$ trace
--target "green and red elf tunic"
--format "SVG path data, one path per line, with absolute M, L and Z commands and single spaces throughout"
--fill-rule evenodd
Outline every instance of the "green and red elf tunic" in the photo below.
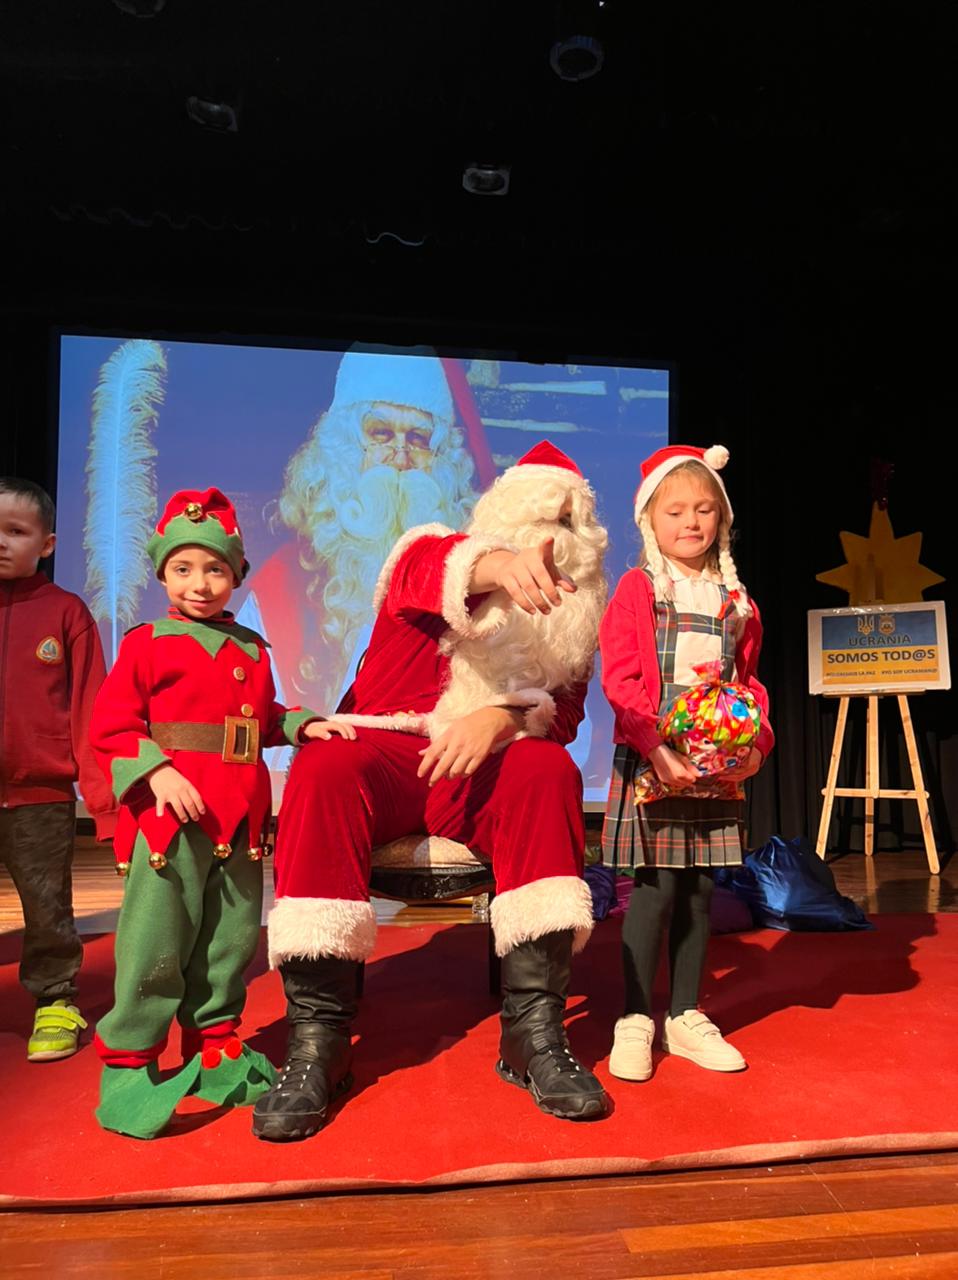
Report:
M 114 844 L 118 864 L 129 865 L 137 835 L 142 832 L 151 853 L 164 855 L 182 825 L 169 808 L 157 817 L 154 796 L 146 779 L 159 765 L 170 763 L 197 788 L 207 809 L 198 822 L 214 845 L 227 845 L 245 817 L 253 846 L 261 845 L 271 808 L 270 776 L 261 756 L 261 748 L 300 743 L 299 730 L 319 716 L 301 708 L 288 709 L 277 702 L 265 643 L 257 634 L 235 623 L 230 614 L 208 621 L 195 621 L 170 610 L 169 617 L 133 628 L 124 639 L 115 664 L 97 698 L 91 724 L 91 739 L 96 758 L 109 778 L 120 807 Z M 226 762 L 218 753 L 159 745 L 176 739 L 176 730 L 163 729 L 153 736 L 150 729 L 161 726 L 214 725 L 226 728 L 228 718 L 257 722 L 260 749 L 251 762 Z

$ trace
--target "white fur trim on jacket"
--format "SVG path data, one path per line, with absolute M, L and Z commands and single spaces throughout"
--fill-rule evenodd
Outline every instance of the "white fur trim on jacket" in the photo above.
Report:
M 458 636 L 467 639 L 480 639 L 491 635 L 503 628 L 513 601 L 507 599 L 505 604 L 498 602 L 495 591 L 487 594 L 470 615 L 466 607 L 466 601 L 470 594 L 469 586 L 478 561 L 489 552 L 500 550 L 515 551 L 515 548 L 504 542 L 470 534 L 453 548 L 446 560 L 442 596 L 442 617 Z
M 336 714 L 328 718 L 358 727 L 381 728 L 424 736 L 428 736 L 431 717 L 428 713 L 400 713 L 376 714 Z
M 316 959 L 322 956 L 358 961 L 366 960 L 374 948 L 377 930 L 375 912 L 370 902 L 327 898 L 283 897 L 277 900 L 267 919 L 269 962 L 271 969 L 294 956 Z
M 358 727 L 378 728 L 424 736 L 437 739 L 453 722 L 469 712 L 460 710 L 456 715 L 440 701 L 434 713 L 396 713 L 376 715 L 350 714 L 335 714 L 331 719 Z M 511 738 L 498 745 L 498 751 L 512 741 L 527 737 L 545 737 L 555 718 L 556 710 L 554 699 L 544 690 L 529 689 L 489 698 L 481 706 L 521 708 L 526 712 L 524 728 Z
M 520 944 L 552 933 L 570 929 L 574 931 L 573 952 L 577 953 L 585 946 L 593 927 L 593 912 L 591 891 L 585 881 L 578 876 L 553 876 L 539 879 L 496 895 L 492 901 L 490 911 L 497 956 L 503 956 Z

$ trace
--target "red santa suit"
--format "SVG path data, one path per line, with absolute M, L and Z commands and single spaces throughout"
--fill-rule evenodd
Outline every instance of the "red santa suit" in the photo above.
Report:
M 269 920 L 271 964 L 290 957 L 328 955 L 361 961 L 372 952 L 376 918 L 368 899 L 371 849 L 395 838 L 420 831 L 461 841 L 491 863 L 498 888 L 491 912 L 497 949 L 502 955 L 522 941 L 570 928 L 581 948 L 592 927 L 591 896 L 582 878 L 584 841 L 580 774 L 565 750 L 584 714 L 585 680 L 557 689 L 464 690 L 452 677 L 457 645 L 490 636 L 500 624 L 504 606 L 489 597 L 470 597 L 468 587 L 477 560 L 504 544 L 430 525 L 405 535 L 385 566 L 376 595 L 378 612 L 366 661 L 336 715 L 358 726 L 358 740 L 312 741 L 297 754 L 286 789 L 278 827 L 275 870 L 277 901 Z M 482 705 L 508 705 L 526 708 L 526 728 L 505 749 L 490 755 L 470 778 L 441 779 L 432 787 L 415 775 L 422 752 L 448 722 Z
M 266 1141 L 307 1139 L 323 1126 L 331 1102 L 351 1088 L 351 1027 L 356 1009 L 356 968 L 375 944 L 375 916 L 368 900 L 371 850 L 378 844 L 417 832 L 464 841 L 491 863 L 497 888 L 491 914 L 497 952 L 503 957 L 499 1078 L 530 1092 L 536 1105 L 549 1114 L 574 1120 L 607 1113 L 608 1100 L 600 1083 L 571 1053 L 563 1023 L 573 950 L 582 947 L 592 927 L 591 895 L 582 878 L 584 841 L 580 774 L 565 749 L 581 719 L 606 591 L 601 562 L 608 535 L 595 519 L 593 493 L 574 462 L 544 440 L 512 467 L 479 500 L 466 535 L 439 525 L 417 527 L 400 540 L 383 568 L 375 594 L 376 619 L 365 660 L 336 717 L 356 725 L 357 740 L 322 740 L 306 744 L 293 763 L 278 823 L 275 906 L 269 917 L 270 956 L 283 976 L 291 1038 L 276 1085 L 255 1104 L 253 1133 Z M 471 776 L 440 778 L 433 786 L 416 775 L 430 741 L 443 739 L 449 727 L 489 705 L 523 709 L 524 728 L 488 755 Z M 559 605 L 541 612 L 521 609 L 504 590 L 469 593 L 479 563 L 493 551 L 512 553 L 496 561 L 503 572 L 524 571 L 527 565 L 570 576 Z

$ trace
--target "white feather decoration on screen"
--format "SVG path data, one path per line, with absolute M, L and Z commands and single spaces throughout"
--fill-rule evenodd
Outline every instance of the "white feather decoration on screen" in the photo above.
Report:
M 112 658 L 116 657 L 119 629 L 135 621 L 141 592 L 148 578 L 149 564 L 144 549 L 156 523 L 156 495 L 154 464 L 156 453 L 150 438 L 165 392 L 166 357 L 161 345 L 151 340 L 129 340 L 117 348 L 101 368 L 93 397 L 91 429 L 86 470 L 88 500 L 84 542 L 87 559 L 86 599 L 95 619 L 112 622 Z

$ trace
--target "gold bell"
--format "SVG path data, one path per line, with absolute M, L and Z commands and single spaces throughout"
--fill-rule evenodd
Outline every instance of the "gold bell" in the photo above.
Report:
M 262 854 L 264 858 L 268 858 L 273 855 L 273 842 L 265 841 L 262 847 Z
M 190 520 L 194 522 L 200 522 L 203 518 L 203 509 L 200 503 L 194 501 L 186 504 L 184 511 L 184 515 Z
M 218 859 L 225 860 L 231 856 L 232 850 L 231 844 L 227 843 L 221 843 L 213 845 L 213 856 Z
M 261 861 L 264 855 L 264 851 L 262 847 L 258 846 L 250 846 L 247 851 L 247 856 L 250 861 L 255 862 Z
M 159 871 L 163 869 L 167 864 L 167 858 L 162 852 L 150 852 L 149 859 L 149 864 L 154 870 Z
M 131 863 L 127 861 L 117 863 L 115 869 L 117 876 L 122 877 L 126 877 L 129 873 Z

